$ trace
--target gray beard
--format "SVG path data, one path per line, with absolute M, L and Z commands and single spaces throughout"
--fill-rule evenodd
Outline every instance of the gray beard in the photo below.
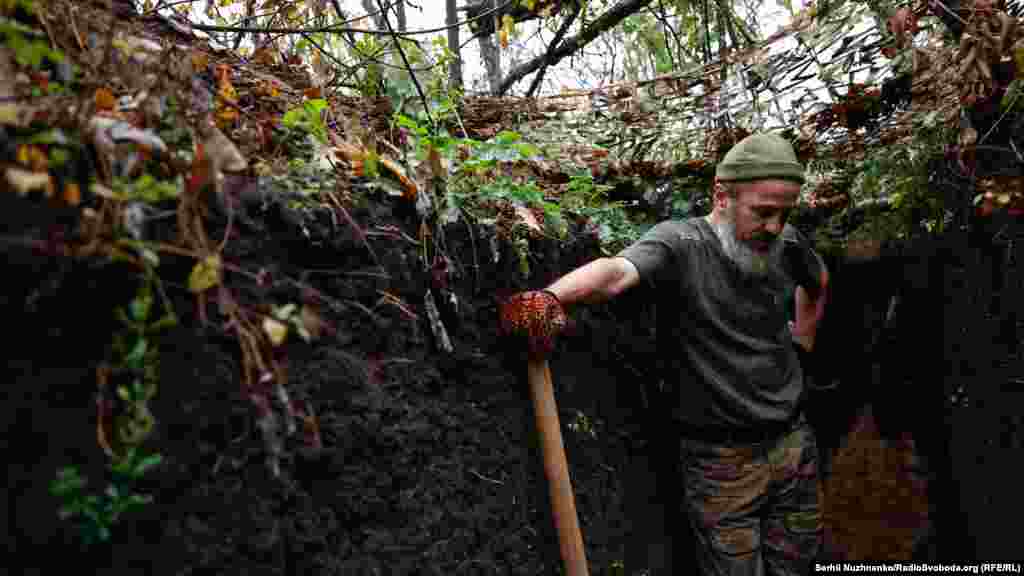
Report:
M 771 278 L 781 278 L 784 274 L 782 264 L 782 256 L 784 245 L 780 238 L 776 238 L 768 252 L 764 254 L 758 253 L 746 244 L 737 240 L 734 216 L 727 211 L 717 222 L 712 222 L 712 226 L 720 240 L 724 253 L 739 269 L 745 275 L 756 280 L 765 280 Z

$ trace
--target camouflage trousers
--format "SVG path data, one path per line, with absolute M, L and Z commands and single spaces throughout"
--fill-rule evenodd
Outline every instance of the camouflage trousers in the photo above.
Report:
M 683 437 L 681 444 L 682 466 L 686 497 L 683 511 L 691 524 L 697 545 L 696 556 L 702 574 L 714 576 L 760 576 L 765 574 L 783 576 L 808 574 L 823 540 L 823 525 L 818 493 L 817 450 L 814 434 L 804 419 L 800 418 L 789 432 L 764 444 L 724 445 Z

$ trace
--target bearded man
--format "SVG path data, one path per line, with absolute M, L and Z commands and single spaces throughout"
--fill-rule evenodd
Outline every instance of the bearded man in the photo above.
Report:
M 696 543 L 696 558 L 702 572 L 711 575 L 807 574 L 822 542 L 823 528 L 818 492 L 817 446 L 800 406 L 807 388 L 801 360 L 814 345 L 816 326 L 823 313 L 828 274 L 822 259 L 786 220 L 797 203 L 804 176 L 791 144 L 777 135 L 754 134 L 735 144 L 716 168 L 711 215 L 660 223 L 615 257 L 597 259 L 561 277 L 545 290 L 518 293 L 501 306 L 502 324 L 505 332 L 526 336 L 534 355 L 547 354 L 566 319 L 563 305 L 606 301 L 641 285 L 650 290 L 657 309 L 657 334 L 662 386 L 671 400 L 671 421 L 664 433 L 677 435 L 683 482 L 681 516 L 689 521 Z

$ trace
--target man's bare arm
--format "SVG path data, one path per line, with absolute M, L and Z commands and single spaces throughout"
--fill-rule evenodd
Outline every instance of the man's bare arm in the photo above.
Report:
M 829 274 L 827 268 L 822 268 L 820 279 L 821 289 L 817 298 L 812 299 L 803 287 L 796 287 L 796 319 L 792 328 L 793 339 L 798 342 L 808 351 L 813 350 L 815 342 L 818 325 L 823 315 L 826 302 L 828 297 L 829 281 Z
M 640 279 L 639 272 L 633 263 L 623 257 L 599 258 L 576 269 L 557 280 L 547 289 L 555 294 L 564 305 L 580 302 L 597 303 L 611 299 L 639 283 Z

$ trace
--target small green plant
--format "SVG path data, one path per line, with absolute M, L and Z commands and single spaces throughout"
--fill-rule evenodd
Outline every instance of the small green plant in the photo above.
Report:
M 600 185 L 595 183 L 592 175 L 589 171 L 583 170 L 571 176 L 561 200 L 562 207 L 567 210 L 578 211 L 587 207 L 594 207 L 606 203 L 607 194 L 613 187 L 609 185 Z
M 282 118 L 282 125 L 286 128 L 293 130 L 301 130 L 310 133 L 322 143 L 327 143 L 327 131 L 321 112 L 328 106 L 325 99 L 313 99 L 304 101 L 301 105 L 287 111 Z
M 415 117 L 399 113 L 395 113 L 392 120 L 393 125 L 405 130 L 414 138 L 414 143 L 417 159 L 421 161 L 426 160 L 431 149 L 436 150 L 442 157 L 451 158 L 459 145 L 471 147 L 480 143 L 473 140 L 453 137 L 443 128 L 434 133 L 426 123 L 425 115 L 421 114 Z
M 111 540 L 111 529 L 123 514 L 151 502 L 152 497 L 134 492 L 135 483 L 149 470 L 158 465 L 163 458 L 158 454 L 144 455 L 138 449 L 151 432 L 155 422 L 147 403 L 156 393 L 158 373 L 158 348 L 152 345 L 152 335 L 175 324 L 177 320 L 154 272 L 147 267 L 146 276 L 129 306 L 116 308 L 115 313 L 123 328 L 113 336 L 111 365 L 98 373 L 103 375 L 98 382 L 101 393 L 100 429 L 104 428 L 103 418 L 110 418 L 112 404 L 102 397 L 108 387 L 113 385 L 123 408 L 111 426 L 115 442 L 101 442 L 109 458 L 110 481 L 101 495 L 87 494 L 87 482 L 74 466 L 61 468 L 50 485 L 50 492 L 61 500 L 58 517 L 75 523 L 81 543 L 86 547 Z M 154 286 L 160 293 L 166 313 L 154 321 Z
M 360 61 L 362 72 L 358 81 L 358 88 L 362 96 L 369 97 L 375 97 L 380 95 L 383 76 L 381 65 L 375 62 L 384 55 L 384 46 L 375 37 L 367 35 L 350 46 L 349 51 L 351 56 Z
M 152 496 L 139 494 L 133 491 L 135 483 L 149 470 L 160 464 L 162 457 L 158 454 L 143 456 L 133 448 L 128 453 L 125 458 L 111 467 L 111 481 L 101 495 L 87 494 L 87 480 L 81 476 L 76 467 L 65 467 L 58 470 L 56 478 L 50 483 L 50 493 L 62 501 L 57 513 L 60 519 L 74 522 L 82 545 L 87 547 L 110 540 L 113 528 L 123 514 L 139 508 L 153 501 Z
M 643 232 L 645 227 L 632 221 L 621 202 L 614 202 L 592 207 L 584 207 L 579 212 L 584 216 L 594 225 L 604 253 L 608 254 L 617 252 L 639 239 Z
M 148 203 L 156 203 L 178 197 L 181 189 L 180 177 L 175 181 L 159 181 L 150 174 L 146 173 L 134 180 L 114 179 L 113 188 L 115 194 L 118 198 L 126 200 L 136 200 Z
M 36 31 L 13 20 L 0 20 L 0 34 L 3 38 L 4 44 L 11 49 L 18 64 L 35 69 L 40 69 L 45 58 L 57 63 L 64 61 L 64 53 L 51 48 L 45 36 Z M 34 10 L 30 2 L 15 2 L 30 11 Z
M 576 411 L 575 418 L 566 425 L 574 432 L 587 435 L 593 438 L 597 438 L 598 421 L 593 420 L 581 411 Z
M 116 467 L 120 466 L 124 458 L 149 437 L 156 422 L 147 403 L 156 395 L 159 369 L 159 348 L 153 345 L 152 336 L 162 330 L 176 325 L 177 320 L 168 302 L 164 301 L 165 315 L 153 321 L 153 285 L 158 281 L 154 274 L 149 274 L 126 309 L 122 307 L 115 309 L 115 315 L 122 325 L 122 329 L 114 335 L 112 346 L 112 360 L 109 372 L 109 382 L 101 382 L 101 390 L 112 384 L 123 408 L 113 422 L 115 441 L 112 446 L 106 446 Z
M 483 142 L 471 141 L 473 154 L 463 163 L 462 167 L 471 172 L 480 172 L 497 166 L 499 162 L 513 162 L 530 158 L 539 155 L 540 151 L 535 145 L 522 141 L 521 135 L 512 131 L 501 131 L 490 140 Z

